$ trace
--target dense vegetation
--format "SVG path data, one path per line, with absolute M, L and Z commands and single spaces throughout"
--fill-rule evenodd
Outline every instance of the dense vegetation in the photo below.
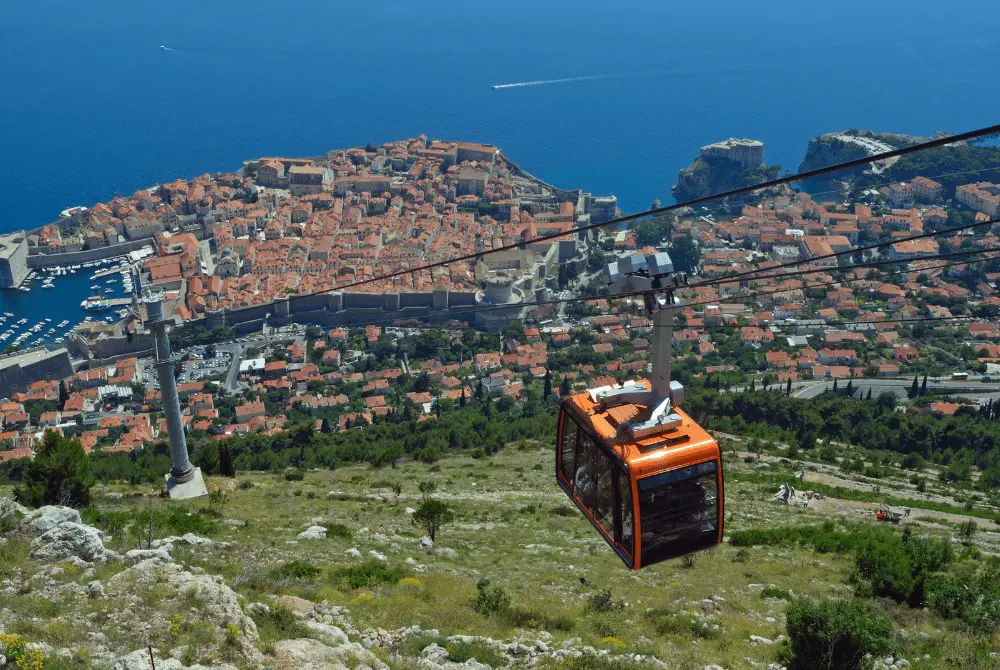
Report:
M 937 417 L 925 412 L 896 412 L 896 397 L 888 393 L 872 400 L 847 398 L 830 393 L 806 400 L 786 396 L 783 390 L 723 393 L 710 389 L 693 389 L 687 394 L 686 407 L 696 420 L 708 428 L 784 442 L 806 450 L 813 449 L 819 439 L 849 443 L 873 450 L 889 450 L 905 455 L 912 454 L 946 467 L 946 477 L 955 481 L 969 480 L 972 464 L 984 470 L 976 485 L 987 492 L 1000 486 L 1000 421 L 985 417 L 977 411 L 960 412 L 953 416 Z
M 740 531 L 731 533 L 730 542 L 733 546 L 778 545 L 807 546 L 820 553 L 851 553 L 854 557 L 856 593 L 861 596 L 891 599 L 914 608 L 931 608 L 944 618 L 959 620 L 975 633 L 992 633 L 1000 627 L 1000 562 L 994 558 L 982 560 L 974 549 L 957 558 L 947 540 L 920 537 L 907 528 L 903 533 L 867 526 L 852 527 L 846 531 L 835 530 L 832 521 L 821 526 L 806 526 Z
M 1000 147 L 991 146 L 956 145 L 939 147 L 916 152 L 902 157 L 890 167 L 887 173 L 877 177 L 880 184 L 889 181 L 908 181 L 917 176 L 930 177 L 943 185 L 946 193 L 953 194 L 956 186 L 973 182 L 986 181 L 996 183 L 1000 180 Z

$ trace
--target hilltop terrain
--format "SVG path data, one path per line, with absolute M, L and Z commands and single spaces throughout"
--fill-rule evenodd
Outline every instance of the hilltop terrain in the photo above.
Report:
M 556 667 L 575 668 L 739 668 L 781 666 L 789 602 L 866 592 L 850 548 L 832 551 L 815 540 L 780 539 L 804 529 L 834 538 L 884 531 L 873 518 L 876 505 L 828 496 L 795 495 L 791 504 L 769 502 L 780 482 L 819 492 L 888 490 L 919 505 L 903 523 L 909 534 L 946 540 L 963 566 L 974 565 L 1000 546 L 995 522 L 963 515 L 950 485 L 932 484 L 920 494 L 901 469 L 878 480 L 844 472 L 837 464 L 783 460 L 781 446 L 722 436 L 726 454 L 726 509 L 728 545 L 634 573 L 626 570 L 552 481 L 552 448 L 538 441 L 513 442 L 491 458 L 456 455 L 431 464 L 410 461 L 379 469 L 363 466 L 209 479 L 212 498 L 183 507 L 160 498 L 151 486 L 100 486 L 77 527 L 73 511 L 50 507 L 21 519 L 7 504 L 0 563 L 4 604 L 0 620 L 9 659 L 14 640 L 38 644 L 47 667 L 144 668 L 152 646 L 158 669 L 226 663 L 237 667 L 318 668 Z M 878 607 L 892 619 L 891 658 L 878 661 L 893 668 L 995 667 L 998 638 L 988 625 L 979 636 L 930 609 L 914 609 L 885 598 Z M 427 495 L 448 504 L 456 516 L 431 541 L 411 517 Z M 958 542 L 960 524 L 974 518 L 980 525 L 963 548 Z M 953 505 L 954 512 L 934 512 L 943 500 Z M 759 461 L 744 450 L 764 451 Z

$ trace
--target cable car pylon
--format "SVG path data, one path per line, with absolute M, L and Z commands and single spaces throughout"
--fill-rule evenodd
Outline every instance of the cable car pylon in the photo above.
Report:
M 686 274 L 675 272 L 669 254 L 634 255 L 609 264 L 606 273 L 611 295 L 641 295 L 653 323 L 651 378 L 590 389 L 562 400 L 557 436 L 556 463 L 557 482 L 628 567 L 635 569 L 714 546 L 722 542 L 724 513 L 722 464 L 718 443 L 680 408 L 683 401 L 683 385 L 671 379 L 670 366 L 673 321 L 678 305 L 674 290 L 687 284 Z

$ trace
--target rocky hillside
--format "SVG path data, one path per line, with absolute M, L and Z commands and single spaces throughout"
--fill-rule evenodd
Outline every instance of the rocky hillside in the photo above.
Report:
M 576 670 L 637 670 L 641 668 L 781 668 L 786 657 L 787 609 L 794 600 L 849 596 L 858 589 L 851 554 L 816 550 L 797 543 L 724 547 L 633 573 L 626 569 L 551 481 L 552 449 L 524 442 L 490 458 L 453 457 L 434 464 L 408 463 L 381 471 L 364 466 L 282 475 L 246 473 L 236 481 L 210 478 L 211 498 L 184 506 L 158 497 L 155 490 L 124 485 L 94 490 L 95 504 L 83 512 L 60 507 L 26 510 L 4 498 L 0 506 L 0 652 L 12 667 L 147 669 L 151 650 L 158 669 L 231 668 L 402 670 L 529 668 Z M 769 502 L 777 482 L 792 481 L 799 466 L 806 470 L 801 488 L 847 486 L 871 490 L 872 482 L 840 474 L 835 465 L 783 463 L 776 457 L 749 464 L 733 451 L 726 465 L 727 532 L 825 527 L 833 533 L 874 526 L 872 505 L 809 494 L 788 505 Z M 1000 645 L 994 634 L 973 639 L 965 629 L 935 615 L 886 602 L 897 636 L 886 641 L 893 658 L 870 659 L 865 668 L 983 668 Z M 913 533 L 952 539 L 962 515 L 915 509 L 906 523 Z M 431 539 L 413 518 L 427 495 L 445 503 L 455 514 Z M 994 553 L 1000 544 L 996 528 L 981 518 L 977 550 Z M 877 483 L 918 497 L 903 474 Z M 925 495 L 946 500 L 947 488 L 932 484 Z

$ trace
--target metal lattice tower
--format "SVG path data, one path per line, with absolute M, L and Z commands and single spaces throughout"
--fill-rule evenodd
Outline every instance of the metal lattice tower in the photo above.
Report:
M 166 476 L 168 489 L 172 498 L 190 498 L 208 494 L 200 470 L 191 465 L 181 415 L 181 410 L 173 368 L 180 359 L 171 352 L 167 328 L 174 320 L 163 316 L 163 293 L 155 288 L 145 290 L 142 299 L 147 311 L 146 327 L 154 334 L 154 364 L 157 374 L 168 433 L 172 465 L 170 473 Z

